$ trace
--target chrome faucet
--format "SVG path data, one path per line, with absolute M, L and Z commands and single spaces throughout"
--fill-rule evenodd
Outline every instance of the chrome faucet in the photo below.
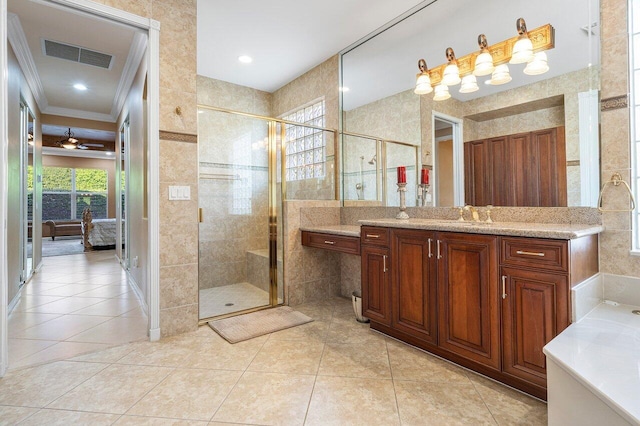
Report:
M 465 205 L 463 209 L 466 211 L 471 211 L 472 218 L 474 222 L 479 222 L 479 215 L 477 210 L 474 206 L 470 205 Z

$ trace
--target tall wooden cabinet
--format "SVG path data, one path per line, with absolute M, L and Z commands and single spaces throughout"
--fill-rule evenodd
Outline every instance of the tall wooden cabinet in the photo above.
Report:
M 473 205 L 526 206 L 554 207 L 567 205 L 566 159 L 564 129 L 560 127 L 469 142 L 464 144 L 465 169 L 465 203 Z
M 546 399 L 546 362 L 541 348 L 569 325 L 571 308 L 569 294 L 570 288 L 598 272 L 597 234 L 571 240 L 559 240 L 363 226 L 361 234 L 363 311 L 371 320 L 372 328 L 392 336 L 515 387 L 540 398 Z

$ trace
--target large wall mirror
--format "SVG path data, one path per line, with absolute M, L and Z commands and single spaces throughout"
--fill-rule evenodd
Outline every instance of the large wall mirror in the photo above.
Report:
M 386 186 L 381 174 L 392 177 L 391 162 L 383 158 L 385 141 L 413 145 L 418 148 L 418 164 L 407 164 L 407 172 L 417 175 L 420 167 L 430 168 L 430 193 L 421 200 L 414 176 L 415 203 L 430 206 L 451 206 L 460 204 L 523 206 L 595 206 L 599 182 L 598 133 L 599 99 L 599 0 L 566 0 L 561 2 L 497 0 L 481 3 L 470 0 L 454 2 L 438 1 L 424 2 L 421 8 L 359 44 L 344 51 L 341 57 L 343 156 L 343 197 L 346 205 L 369 201 L 389 206 L 389 202 L 376 186 Z M 476 39 L 484 33 L 490 46 L 517 36 L 516 19 L 523 17 L 529 31 L 550 23 L 555 30 L 555 46 L 546 51 L 549 70 L 541 75 L 528 75 L 523 72 L 527 64 L 508 64 L 511 81 L 500 85 L 486 84 L 491 75 L 477 77 L 478 91 L 460 94 L 460 84 L 449 87 L 450 99 L 436 102 L 433 94 L 418 95 L 414 93 L 418 60 L 424 58 L 430 69 L 446 63 L 445 50 L 451 46 L 458 58 L 480 51 Z M 527 168 L 535 169 L 535 179 Z

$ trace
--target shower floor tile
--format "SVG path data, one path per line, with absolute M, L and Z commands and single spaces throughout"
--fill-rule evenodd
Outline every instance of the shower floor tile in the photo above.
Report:
M 266 305 L 269 305 L 269 293 L 254 286 L 246 282 L 242 282 L 229 285 L 199 290 L 199 317 L 202 319 Z

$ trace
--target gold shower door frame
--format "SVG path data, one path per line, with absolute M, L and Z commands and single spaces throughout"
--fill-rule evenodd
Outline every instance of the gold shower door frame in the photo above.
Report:
M 279 305 L 278 298 L 278 226 L 277 222 L 278 202 L 278 152 L 280 156 L 280 181 L 281 205 L 287 199 L 286 184 L 286 147 L 285 140 L 287 124 L 333 133 L 334 154 L 337 159 L 338 147 L 338 132 L 334 129 L 325 128 L 281 119 L 199 104 L 197 109 L 220 112 L 258 119 L 266 122 L 268 126 L 268 196 L 269 258 L 269 304 L 213 317 L 199 319 L 199 324 L 205 324 L 213 318 L 218 319 L 275 307 Z M 337 167 L 334 167 L 335 199 L 339 199 L 339 179 L 337 179 Z M 285 254 L 283 249 L 282 260 L 283 267 L 282 276 L 284 286 L 284 260 Z M 202 221 L 202 212 L 199 208 L 199 220 Z M 282 304 L 286 301 L 283 287 L 283 291 Z

